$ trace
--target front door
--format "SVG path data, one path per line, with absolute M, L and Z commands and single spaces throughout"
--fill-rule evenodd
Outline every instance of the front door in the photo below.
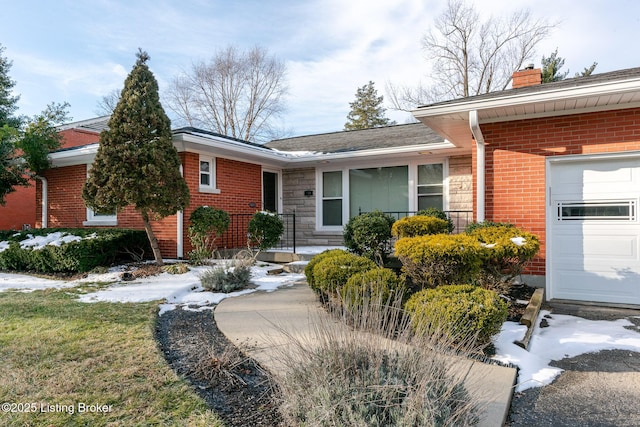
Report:
M 263 210 L 273 212 L 278 212 L 279 204 L 278 202 L 279 198 L 278 173 L 266 171 L 263 171 L 262 175 L 263 199 Z

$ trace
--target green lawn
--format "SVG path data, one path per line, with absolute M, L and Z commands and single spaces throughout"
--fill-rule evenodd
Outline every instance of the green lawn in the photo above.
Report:
M 0 292 L 0 405 L 0 425 L 49 426 L 143 426 L 147 425 L 176 426 L 223 426 L 219 419 L 191 389 L 187 383 L 176 375 L 166 363 L 155 341 L 153 331 L 158 303 L 131 304 L 107 303 L 88 304 L 77 302 L 70 290 L 48 290 L 30 293 L 14 292 Z

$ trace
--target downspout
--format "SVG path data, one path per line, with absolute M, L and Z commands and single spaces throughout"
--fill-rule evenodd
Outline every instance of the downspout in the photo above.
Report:
M 477 207 L 476 222 L 482 222 L 485 218 L 485 142 L 479 123 L 477 110 L 473 110 L 469 112 L 469 122 L 470 128 L 476 142 L 476 168 L 477 172 L 476 176 L 477 186 L 476 191 Z
M 46 178 L 41 176 L 36 175 L 35 178 L 40 180 L 42 183 L 42 199 L 41 201 L 42 209 L 41 228 L 47 228 L 48 224 L 48 182 Z
M 177 211 L 177 258 L 181 260 L 184 256 L 184 235 L 183 231 L 184 219 L 184 210 Z M 183 167 L 184 166 L 180 165 L 180 171 L 182 177 L 183 175 Z

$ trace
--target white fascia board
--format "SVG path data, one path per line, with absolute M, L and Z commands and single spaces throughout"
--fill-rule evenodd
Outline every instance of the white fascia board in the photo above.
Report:
M 357 158 L 385 156 L 408 154 L 429 151 L 438 151 L 458 148 L 447 140 L 439 143 L 424 145 L 426 144 L 354 151 L 327 153 L 289 154 L 285 151 L 278 151 L 252 146 L 235 141 L 209 135 L 201 136 L 189 134 L 179 134 L 174 137 L 174 144 L 179 151 L 188 151 L 228 158 L 240 161 L 249 162 L 278 167 L 294 167 L 307 164 L 311 164 L 342 160 L 351 160 Z
M 609 95 L 640 91 L 640 78 L 636 78 L 618 82 L 604 82 L 587 86 L 573 87 L 567 87 L 533 93 L 506 95 L 490 99 L 482 99 L 457 102 L 451 105 L 429 106 L 423 107 L 410 111 L 416 118 L 436 116 L 461 113 L 473 110 L 479 111 L 512 106 L 517 106 L 561 100 L 583 98 L 593 96 Z
M 95 143 L 77 148 L 50 153 L 48 157 L 53 167 L 60 167 L 92 163 L 98 151 L 99 144 Z

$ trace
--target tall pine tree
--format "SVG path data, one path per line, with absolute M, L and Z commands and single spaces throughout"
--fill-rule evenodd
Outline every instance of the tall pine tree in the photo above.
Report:
M 157 265 L 163 264 L 158 242 L 151 227 L 151 219 L 158 219 L 174 214 L 188 205 L 190 196 L 187 185 L 180 172 L 180 159 L 172 141 L 170 122 L 160 102 L 157 81 L 146 63 L 150 56 L 141 50 L 137 53 L 137 61 L 124 83 L 120 98 L 108 123 L 108 130 L 101 132 L 99 149 L 83 190 L 83 197 L 88 207 L 100 212 L 111 212 L 131 205 L 140 213 Z
M 351 109 L 347 117 L 348 121 L 345 125 L 344 130 L 352 130 L 365 129 L 395 124 L 385 117 L 386 109 L 382 106 L 383 100 L 383 96 L 378 96 L 373 82 L 371 80 L 369 83 L 357 89 L 355 101 L 349 104 Z

